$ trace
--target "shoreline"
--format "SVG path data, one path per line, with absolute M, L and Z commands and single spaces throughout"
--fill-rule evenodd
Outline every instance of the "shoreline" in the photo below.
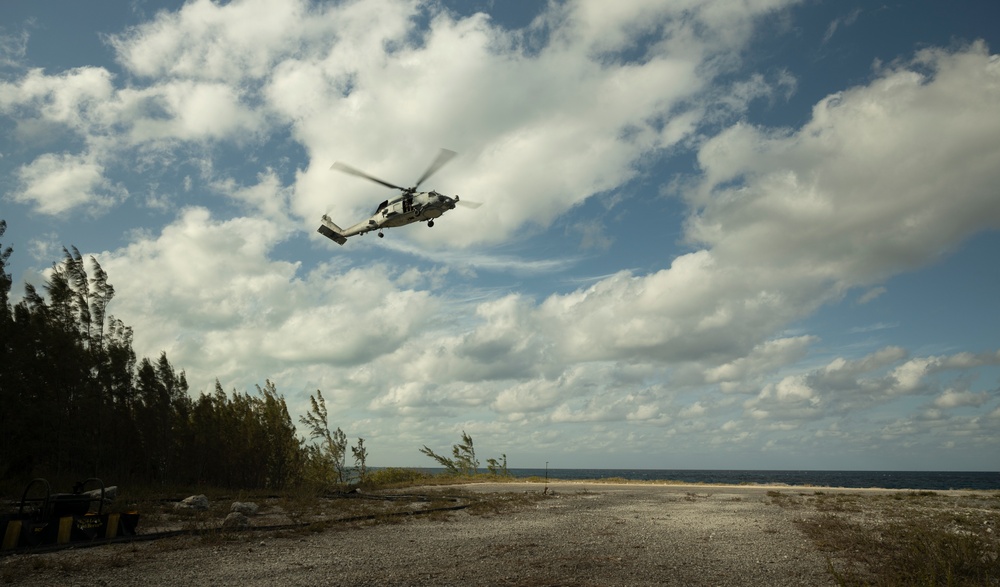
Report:
M 538 481 L 544 478 L 551 482 L 562 480 L 583 480 L 587 481 L 675 483 L 687 484 L 736 485 L 748 484 L 820 487 L 874 488 L 940 491 L 949 489 L 1000 490 L 1000 471 L 876 471 L 796 470 L 725 470 L 703 469 L 557 469 L 511 468 L 506 471 L 515 478 Z M 431 474 L 443 472 L 433 468 L 420 468 L 416 470 Z
M 515 479 L 511 480 L 471 480 L 467 483 L 451 483 L 443 485 L 427 485 L 421 487 L 465 487 L 470 488 L 480 485 L 494 485 L 498 487 L 523 485 L 528 486 L 555 486 L 559 485 L 578 486 L 591 486 L 605 488 L 618 486 L 637 487 L 655 487 L 689 489 L 706 488 L 731 489 L 788 490 L 847 492 L 853 491 L 890 494 L 897 493 L 906 493 L 956 495 L 972 494 L 985 495 L 1000 493 L 1000 489 L 953 488 L 945 489 L 929 489 L 870 487 L 855 487 L 781 484 L 777 483 L 766 484 L 748 483 L 733 484 L 719 483 L 698 483 L 655 480 L 581 479 L 552 479 L 547 482 L 543 481 Z

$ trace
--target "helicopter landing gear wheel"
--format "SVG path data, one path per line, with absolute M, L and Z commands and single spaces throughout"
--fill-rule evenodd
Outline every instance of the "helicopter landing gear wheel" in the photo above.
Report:
M 379 238 L 384 238 L 384 234 L 381 231 L 377 233 L 377 234 Z
M 428 228 L 429 227 L 433 227 L 434 226 L 434 222 L 433 220 L 429 220 L 427 223 Z

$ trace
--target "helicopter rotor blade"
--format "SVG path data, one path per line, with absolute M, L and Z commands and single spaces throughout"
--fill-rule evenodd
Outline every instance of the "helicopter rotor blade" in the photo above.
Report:
M 477 202 L 465 200 L 459 200 L 456 202 L 458 205 L 472 209 L 476 209 L 482 206 L 482 202 Z
M 334 162 L 329 169 L 340 171 L 352 175 L 364 178 L 387 187 L 404 191 L 407 189 L 382 180 L 341 162 Z
M 435 159 L 420 178 L 416 182 L 412 189 L 415 190 L 427 179 L 437 171 L 457 154 L 456 152 L 442 148 Z

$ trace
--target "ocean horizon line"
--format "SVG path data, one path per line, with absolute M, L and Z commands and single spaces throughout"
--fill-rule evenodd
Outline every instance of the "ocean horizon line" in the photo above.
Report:
M 931 470 L 923 471 L 889 470 L 731 469 L 642 469 L 620 468 L 540 468 L 508 467 L 507 472 L 515 478 L 544 477 L 550 480 L 587 480 L 620 479 L 632 481 L 666 481 L 703 484 L 745 485 L 749 484 L 857 488 L 872 488 L 928 490 L 972 489 L 979 490 L 1000 490 L 1000 471 L 947 471 Z M 433 474 L 444 472 L 443 467 L 370 467 L 374 469 L 396 468 L 423 471 Z M 479 471 L 484 473 L 488 470 L 481 467 Z

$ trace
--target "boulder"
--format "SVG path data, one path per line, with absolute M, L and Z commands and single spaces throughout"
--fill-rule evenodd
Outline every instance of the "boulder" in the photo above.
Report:
M 242 513 L 233 511 L 227 516 L 223 522 L 222 527 L 225 530 L 242 530 L 248 528 L 250 524 L 250 521 L 248 517 Z
M 251 502 L 234 502 L 229 510 L 232 512 L 238 512 L 248 516 L 252 516 L 258 513 L 259 508 L 258 504 Z
M 207 510 L 209 506 L 209 499 L 203 494 L 199 495 L 190 496 L 174 504 L 174 508 L 180 510 L 184 509 L 201 510 L 199 511 Z

